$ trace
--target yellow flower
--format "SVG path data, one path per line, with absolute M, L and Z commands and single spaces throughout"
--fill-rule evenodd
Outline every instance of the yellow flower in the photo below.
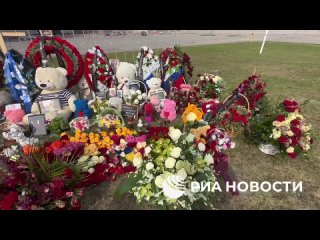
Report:
M 132 152 L 128 154 L 125 155 L 127 156 L 125 156 L 128 161 L 133 161 L 134 157 L 134 153 Z

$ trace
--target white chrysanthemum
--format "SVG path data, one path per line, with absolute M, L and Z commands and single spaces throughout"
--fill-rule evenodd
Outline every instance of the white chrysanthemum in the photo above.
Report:
M 137 157 L 139 158 L 134 158 L 133 161 L 133 165 L 138 168 L 141 167 L 143 161 L 141 157 Z
M 152 150 L 150 146 L 148 146 L 145 148 L 145 152 L 144 152 L 146 156 L 149 155 L 149 154 L 151 151 Z
M 165 161 L 165 167 L 168 168 L 173 168 L 175 166 L 176 160 L 174 158 L 170 157 L 168 157 Z
M 201 141 L 199 144 L 198 142 L 198 147 L 199 151 L 205 151 L 206 147 L 205 146 Z
M 214 163 L 214 160 L 212 155 L 210 154 L 206 154 L 204 158 L 205 161 L 208 166 Z
M 146 168 L 148 171 L 154 168 L 154 164 L 152 162 L 149 162 L 146 164 Z
M 176 147 L 172 149 L 171 152 L 171 157 L 175 158 L 179 158 L 181 154 L 182 149 L 180 147 Z
M 195 135 L 194 135 L 191 133 L 189 133 L 186 138 L 186 141 L 190 143 L 194 141 Z

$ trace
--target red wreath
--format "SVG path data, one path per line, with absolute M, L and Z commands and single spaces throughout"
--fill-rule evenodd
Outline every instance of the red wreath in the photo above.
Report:
M 113 71 L 110 64 L 108 64 L 109 60 L 105 52 L 99 46 L 95 46 L 95 50 L 92 47 L 87 53 L 86 52 L 84 67 L 84 75 L 91 89 L 93 89 L 93 84 L 91 75 L 92 75 L 92 68 L 95 62 L 95 60 L 100 62 L 101 63 L 96 66 L 96 69 L 94 73 L 96 76 L 98 81 L 105 85 L 109 88 L 112 87 L 113 81 Z M 98 55 L 98 53 L 101 53 L 101 56 Z M 97 54 L 93 53 L 91 53 L 95 51 Z
M 52 39 L 56 45 L 58 53 L 60 54 L 65 64 L 67 72 L 68 84 L 68 88 L 72 87 L 79 81 L 82 76 L 83 72 L 83 60 L 81 55 L 77 49 L 71 44 L 67 41 L 61 38 L 54 36 Z M 32 62 L 35 68 L 40 67 L 42 64 L 41 60 L 40 45 L 41 37 L 37 37 L 35 40 L 30 43 L 26 51 L 25 56 L 28 59 Z M 50 37 L 46 36 L 45 41 L 44 48 L 47 55 L 55 53 L 55 49 L 51 41 Z

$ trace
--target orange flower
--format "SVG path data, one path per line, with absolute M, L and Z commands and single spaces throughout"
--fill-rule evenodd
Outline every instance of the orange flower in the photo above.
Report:
M 196 105 L 188 103 L 188 107 L 185 110 L 182 115 L 182 119 L 184 123 L 187 123 L 189 119 L 188 119 L 190 116 L 191 115 L 195 117 L 194 121 L 195 120 L 200 121 L 202 119 L 203 113 L 202 109 L 198 108 Z
M 39 148 L 35 146 L 28 144 L 23 147 L 23 151 L 25 155 L 30 155 L 39 151 Z

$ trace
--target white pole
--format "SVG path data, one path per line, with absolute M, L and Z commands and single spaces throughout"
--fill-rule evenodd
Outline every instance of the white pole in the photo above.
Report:
M 268 33 L 269 30 L 266 30 L 266 31 L 263 41 L 260 51 L 260 53 L 261 55 L 265 44 L 265 43 Z

